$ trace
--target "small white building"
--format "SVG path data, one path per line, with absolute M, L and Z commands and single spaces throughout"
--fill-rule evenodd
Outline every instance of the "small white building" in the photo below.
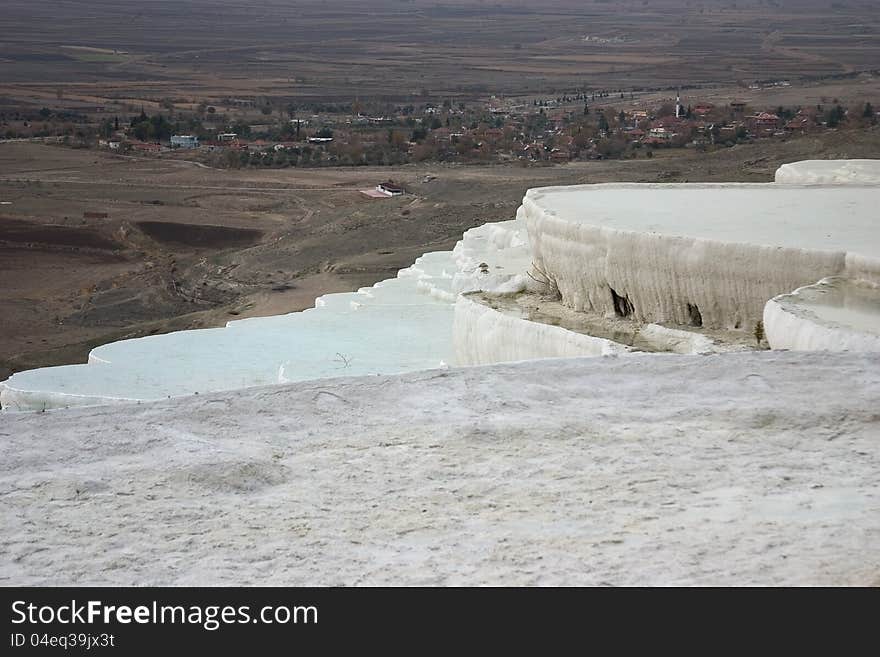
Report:
M 649 131 L 649 136 L 653 138 L 670 140 L 675 134 L 670 130 L 663 126 L 658 127 L 652 127 Z
M 376 186 L 376 191 L 381 193 L 387 196 L 396 196 L 404 194 L 404 189 L 400 186 L 390 181 L 382 183 Z
M 185 148 L 187 149 L 198 148 L 199 144 L 199 140 L 197 136 L 191 135 L 172 135 L 170 139 L 170 143 L 173 148 Z

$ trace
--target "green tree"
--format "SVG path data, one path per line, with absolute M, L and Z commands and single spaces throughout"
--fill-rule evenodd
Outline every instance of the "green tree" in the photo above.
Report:
M 826 118 L 826 125 L 830 128 L 837 128 L 846 116 L 845 110 L 838 104 L 827 113 Z
M 142 141 L 159 141 L 169 139 L 174 130 L 172 124 L 163 116 L 159 113 L 149 118 L 143 110 L 140 115 L 132 118 L 131 123 L 132 131 L 136 138 Z

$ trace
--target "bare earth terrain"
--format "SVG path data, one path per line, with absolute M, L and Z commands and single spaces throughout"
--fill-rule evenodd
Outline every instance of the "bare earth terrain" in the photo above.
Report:
M 872 0 L 571 0 L 555 0 L 537 5 L 516 0 L 477 4 L 463 0 L 382 0 L 367 5 L 350 1 L 211 0 L 136 2 L 100 0 L 7 0 L 4 4 L 4 32 L 0 46 L 0 91 L 15 96 L 31 93 L 53 100 L 59 88 L 90 103 L 163 98 L 203 98 L 255 96 L 352 100 L 356 96 L 448 95 L 491 93 L 515 95 L 583 87 L 652 89 L 681 85 L 731 86 L 755 80 L 798 80 L 851 76 L 879 68 L 880 19 Z

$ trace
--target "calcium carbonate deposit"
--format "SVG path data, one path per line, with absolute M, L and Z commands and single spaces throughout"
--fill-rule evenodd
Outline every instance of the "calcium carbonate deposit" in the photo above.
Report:
M 768 302 L 764 310 L 764 324 L 769 344 L 772 348 L 807 351 L 880 351 L 880 286 L 864 281 L 854 281 L 832 277 L 798 289 L 790 294 L 778 296 Z
M 880 160 L 864 159 L 852 159 L 850 160 L 810 160 L 784 164 L 776 172 L 774 182 L 792 184 L 825 184 L 842 185 L 846 184 L 869 185 L 880 185 Z
M 516 220 L 469 230 L 452 252 L 427 253 L 393 279 L 351 294 L 326 295 L 308 312 L 232 322 L 224 328 L 183 332 L 104 345 L 92 351 L 88 364 L 20 372 L 1 385 L 3 407 L 21 410 L 158 398 L 157 402 L 5 415 L 0 426 L 0 582 L 7 585 L 801 585 L 880 585 L 880 354 L 875 352 L 880 312 L 879 186 L 852 185 L 851 169 L 839 164 L 792 167 L 793 183 L 758 185 L 605 185 L 530 190 Z M 765 351 L 761 326 L 771 347 L 819 352 Z
M 699 316 L 699 325 L 730 328 L 749 328 L 761 319 L 764 305 L 771 298 L 831 275 L 851 275 L 880 281 L 880 231 L 877 227 L 880 187 L 793 186 L 769 184 L 604 184 L 528 190 L 519 214 L 527 226 L 534 262 L 543 274 L 555 282 L 565 304 L 577 310 L 615 313 L 646 322 L 670 322 L 686 326 Z
M 587 335 L 556 326 L 536 322 L 501 312 L 469 296 L 462 295 L 458 298 L 455 309 L 453 330 L 456 364 L 468 366 L 545 358 L 578 357 L 622 355 L 630 351 L 627 347 L 607 339 Z
M 700 356 L 655 355 L 538 361 L 387 376 L 307 382 L 132 405 L 6 415 L 0 429 L 0 524 L 3 528 L 0 582 L 9 585 L 483 585 L 880 585 L 880 354 L 751 352 Z
M 92 350 L 87 364 L 19 372 L 0 385 L 0 400 L 5 410 L 29 410 L 136 400 L 151 400 L 271 384 L 346 376 L 388 374 L 442 367 L 548 357 L 626 354 L 630 349 L 611 340 L 495 311 L 460 293 L 477 290 L 506 294 L 552 291 L 569 310 L 638 322 L 640 336 L 659 344 L 655 351 L 702 354 L 717 349 L 705 335 L 689 339 L 680 329 L 756 332 L 763 317 L 772 348 L 859 349 L 878 340 L 877 321 L 862 321 L 861 328 L 848 326 L 855 310 L 840 303 L 829 321 L 826 306 L 816 305 L 808 316 L 783 296 L 832 275 L 846 285 L 880 286 L 880 188 L 877 161 L 800 162 L 782 167 L 772 184 L 608 184 L 532 189 L 527 192 L 515 219 L 469 230 L 453 251 L 427 253 L 393 279 L 350 293 L 319 297 L 314 309 L 286 315 L 230 322 L 225 328 L 180 332 L 108 344 Z M 879 317 L 876 295 L 862 295 L 858 314 Z
M 91 351 L 88 364 L 45 368 L 18 373 L 0 385 L 0 400 L 5 410 L 32 410 L 138 400 L 148 400 L 319 378 L 384 374 L 443 367 L 453 363 L 452 328 L 455 297 L 462 291 L 478 289 L 504 289 L 504 283 L 518 285 L 530 265 L 524 228 L 520 222 L 511 221 L 485 225 L 468 231 L 452 252 L 425 253 L 410 267 L 399 272 L 398 277 L 352 293 L 326 295 L 317 299 L 315 308 L 291 314 L 229 322 L 225 328 L 184 331 L 117 342 L 99 347 Z

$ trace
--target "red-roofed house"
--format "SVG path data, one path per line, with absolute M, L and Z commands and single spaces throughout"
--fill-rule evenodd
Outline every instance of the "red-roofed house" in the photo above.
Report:
M 747 122 L 753 134 L 757 136 L 767 136 L 776 132 L 781 128 L 781 121 L 779 116 L 775 114 L 766 112 L 761 112 L 749 118 Z
M 161 152 L 162 148 L 160 144 L 155 143 L 137 142 L 131 142 L 130 147 L 134 150 L 142 152 L 147 152 L 156 153 Z

